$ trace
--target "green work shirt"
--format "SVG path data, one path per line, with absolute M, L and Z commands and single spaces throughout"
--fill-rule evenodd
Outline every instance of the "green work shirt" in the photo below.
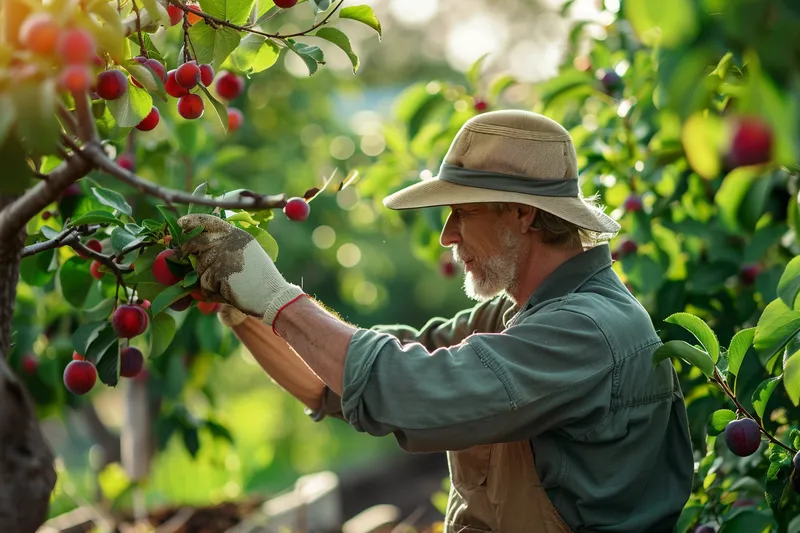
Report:
M 662 344 L 647 313 L 612 270 L 609 247 L 603 243 L 561 264 L 519 309 L 503 295 L 449 319 L 433 319 L 419 331 L 403 326 L 382 326 L 356 330 L 345 360 L 343 396 L 327 389 L 321 409 L 309 413 L 316 421 L 328 414 L 343 419 L 357 430 L 380 436 L 392 433 L 403 450 L 416 452 L 460 450 L 483 444 L 529 440 L 536 456 L 536 471 L 553 505 L 572 531 L 613 531 L 619 533 L 670 530 L 692 491 L 693 459 L 684 400 L 674 368 L 668 359 L 653 368 L 652 353 Z

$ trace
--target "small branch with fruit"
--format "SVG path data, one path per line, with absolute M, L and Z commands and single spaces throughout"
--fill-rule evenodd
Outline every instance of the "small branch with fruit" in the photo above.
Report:
M 89 226 L 68 226 L 53 238 L 46 241 L 35 243 L 25 247 L 22 252 L 22 257 L 26 257 L 50 250 L 65 246 L 70 246 L 80 241 L 80 235 L 92 235 L 102 226 L 96 225 Z

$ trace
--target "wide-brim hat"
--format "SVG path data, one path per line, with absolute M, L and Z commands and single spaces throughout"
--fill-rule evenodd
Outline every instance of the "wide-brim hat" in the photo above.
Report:
M 504 110 L 484 113 L 471 118 L 460 128 L 444 158 L 437 176 L 411 185 L 386 197 L 383 202 L 386 207 L 398 210 L 470 203 L 511 202 L 530 205 L 557 216 L 587 230 L 613 236 L 620 230 L 620 224 L 585 200 L 578 183 L 577 156 L 571 137 L 565 128 L 552 119 L 533 112 L 518 110 Z

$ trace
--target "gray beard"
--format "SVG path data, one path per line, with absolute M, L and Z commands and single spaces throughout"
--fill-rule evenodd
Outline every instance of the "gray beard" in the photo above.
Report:
M 463 287 L 466 294 L 469 298 L 480 302 L 490 300 L 502 293 L 513 294 L 517 289 L 519 272 L 518 257 L 521 239 L 505 227 L 498 236 L 500 246 L 498 251 L 494 256 L 487 258 L 475 258 L 471 265 L 473 270 L 466 274 Z M 460 261 L 457 247 L 453 247 L 453 257 Z

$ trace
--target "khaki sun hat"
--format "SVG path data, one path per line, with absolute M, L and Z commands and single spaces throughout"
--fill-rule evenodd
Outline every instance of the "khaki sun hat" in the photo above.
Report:
M 456 134 L 436 177 L 409 186 L 386 197 L 383 202 L 386 207 L 397 210 L 470 203 L 497 202 L 513 202 L 534 206 L 588 230 L 612 236 L 620 230 L 620 225 L 605 213 L 584 200 L 578 182 L 577 157 L 571 137 L 565 128 L 553 120 L 540 114 L 519 110 L 504 110 L 480 114 L 467 121 Z

